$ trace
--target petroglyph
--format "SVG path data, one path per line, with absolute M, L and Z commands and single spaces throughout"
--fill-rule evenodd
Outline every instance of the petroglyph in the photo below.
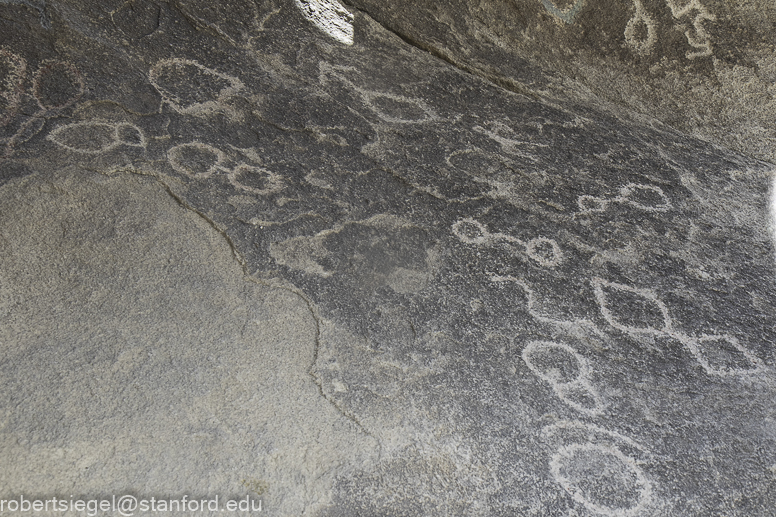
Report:
M 665 0 L 675 20 L 679 20 L 685 17 L 691 17 L 691 29 L 687 29 L 687 25 L 679 23 L 674 27 L 683 30 L 688 43 L 695 50 L 685 53 L 688 59 L 711 56 L 713 52 L 711 37 L 703 25 L 705 21 L 714 21 L 718 19 L 704 7 L 699 0 Z M 654 18 L 648 13 L 641 0 L 633 0 L 634 10 L 633 14 L 626 24 L 624 31 L 625 42 L 636 54 L 646 56 L 652 53 L 658 38 L 658 25 Z M 558 5 L 552 0 L 541 0 L 547 11 L 567 24 L 573 24 L 576 17 L 584 6 L 584 0 L 578 0 L 574 3 L 570 0 L 563 0 L 563 6 Z
M 225 152 L 211 145 L 197 141 L 192 141 L 174 146 L 167 151 L 167 158 L 170 166 L 177 172 L 191 178 L 200 180 L 210 178 L 217 173 L 224 173 L 232 186 L 242 191 L 253 195 L 264 196 L 278 192 L 284 188 L 283 176 L 262 166 L 247 164 L 242 161 L 232 166 L 234 157 L 230 158 Z M 254 149 L 242 149 L 230 146 L 234 150 L 239 152 L 243 157 L 261 162 L 261 158 Z
M 730 335 L 705 335 L 698 337 L 691 336 L 675 329 L 667 307 L 652 290 L 637 288 L 603 280 L 599 278 L 592 278 L 591 283 L 599 309 L 609 325 L 636 338 L 649 336 L 670 338 L 683 344 L 708 375 L 721 376 L 748 375 L 761 373 L 766 370 L 765 364 Z M 523 357 L 529 367 L 544 380 L 550 384 L 561 399 L 576 409 L 591 414 L 599 413 L 603 406 L 597 392 L 587 380 L 588 368 L 583 358 L 567 345 L 550 342 L 535 342 L 528 345 Z M 591 320 L 579 318 L 572 321 L 539 310 L 536 292 L 523 280 L 510 275 L 490 275 L 489 280 L 497 285 L 518 285 L 526 301 L 526 308 L 531 317 L 538 321 L 566 328 L 585 326 L 597 334 L 601 331 Z M 540 352 L 551 355 L 573 357 L 578 365 L 574 371 L 583 372 L 572 378 L 558 377 L 563 371 L 542 370 L 532 356 Z M 480 245 L 487 244 L 491 236 L 484 227 L 471 220 L 457 227 L 457 234 L 462 241 Z
M 551 268 L 560 264 L 563 259 L 563 254 L 558 244 L 552 239 L 544 237 L 535 237 L 526 242 L 516 237 L 501 233 L 490 233 L 484 225 L 472 218 L 463 218 L 452 225 L 452 233 L 462 241 L 467 244 L 482 246 L 492 246 L 497 244 L 501 241 L 524 247 L 525 254 L 540 266 Z
M 85 89 L 85 79 L 78 69 L 70 63 L 59 61 L 44 61 L 37 71 L 33 79 L 33 94 L 42 110 L 59 110 L 72 105 L 80 99 Z
M 360 26 L 325 27 L 325 17 L 342 12 L 334 0 L 298 2 L 113 0 L 112 5 L 85 9 L 56 5 L 56 19 L 71 24 L 46 33 L 26 8 L 0 6 L 35 37 L 0 48 L 0 116 L 10 117 L 0 136 L 36 137 L 0 166 L 2 189 L 33 173 L 42 195 L 54 170 L 69 178 L 80 166 L 94 172 L 93 195 L 118 178 L 160 186 L 203 225 L 206 218 L 228 241 L 254 285 L 273 284 L 298 295 L 312 326 L 304 349 L 315 357 L 297 357 L 294 369 L 331 409 L 380 441 L 377 464 L 363 464 L 348 452 L 332 476 L 298 474 L 310 464 L 285 460 L 306 448 L 275 452 L 272 433 L 294 419 L 240 421 L 239 439 L 249 454 L 206 457 L 186 470 L 195 479 L 229 479 L 234 457 L 269 458 L 268 468 L 238 474 L 243 479 L 277 479 L 267 491 L 295 506 L 290 514 L 351 515 L 453 515 L 676 516 L 714 514 L 716 505 L 756 516 L 759 505 L 773 502 L 762 469 L 776 462 L 767 446 L 771 433 L 773 310 L 772 247 L 761 215 L 769 167 L 638 118 L 621 118 L 618 106 L 592 102 L 607 89 L 577 90 L 590 84 L 592 55 L 618 62 L 608 72 L 628 100 L 645 84 L 624 77 L 629 58 L 653 80 L 674 80 L 684 68 L 717 70 L 687 61 L 685 31 L 700 39 L 692 24 L 696 8 L 675 19 L 663 0 L 629 0 L 615 14 L 578 0 L 536 0 L 504 27 L 487 27 L 486 17 L 471 22 L 506 57 L 511 51 L 510 25 L 550 44 L 560 68 L 545 76 L 546 58 L 490 64 L 484 51 L 463 55 L 455 40 L 466 20 L 454 16 L 423 19 L 424 8 L 401 2 L 380 7 L 379 20 L 355 12 L 373 0 L 347 1 Z M 248 337 L 259 320 L 281 327 L 284 315 L 250 305 L 234 314 L 202 287 L 201 276 L 181 270 L 216 308 L 213 318 L 232 318 Z M 449 38 L 437 55 L 417 51 L 384 28 L 395 14 L 424 22 L 423 36 Z M 98 256 L 111 226 L 87 213 L 88 225 L 38 223 L 83 249 L 81 236 L 93 236 Z M 228 361 L 235 348 L 217 332 L 200 349 L 226 343 L 228 352 L 178 370 L 190 380 L 200 407 L 223 408 L 198 382 L 201 364 Z M 133 337 L 110 324 L 101 327 L 122 351 L 86 362 L 116 373 L 127 352 L 146 362 Z M 235 385 L 227 405 L 264 407 L 256 382 L 224 374 L 217 378 Z M 306 486 L 313 477 L 325 480 L 324 509 L 296 504 L 319 497 Z M 70 52 L 86 69 L 60 63 L 34 73 L 42 59 Z M 70 269 L 59 279 L 91 291 L 95 278 Z M 6 298 L 0 270 L 0 315 L 22 309 L 22 299 Z M 146 214 L 130 213 L 117 227 L 145 232 Z M 205 440 L 219 443 L 226 419 L 205 428 Z M 105 278 L 132 283 L 135 278 L 106 263 Z M 702 20 L 719 53 L 731 46 L 716 39 L 720 26 Z M 153 300 L 169 304 L 181 287 L 174 282 Z M 51 419 L 49 445 L 59 446 L 59 419 Z M 153 339 L 149 349 L 164 367 L 170 360 Z M 279 386 L 272 366 L 264 371 L 265 387 Z M 67 306 L 46 312 L 50 320 L 73 313 Z M 411 24 L 395 24 L 396 33 L 415 38 Z M 541 99 L 508 92 L 521 83 Z M 78 469 L 75 475 L 97 480 L 102 471 Z M 0 422 L 12 444 L 15 421 Z M 465 74 L 438 57 L 463 65 L 476 60 Z M 14 344 L 14 328 L 5 324 L 5 342 Z M 32 385 L 18 383 L 21 402 Z M 577 418 L 618 432 L 560 418 Z M 417 458 L 404 461 L 413 445 Z
M 188 18 L 196 21 L 197 25 L 214 31 L 232 44 L 238 46 L 244 45 L 254 33 L 261 31 L 261 25 L 258 20 L 259 14 L 259 4 L 249 0 L 238 0 L 227 2 L 213 2 L 205 0 L 181 0 L 177 3 L 186 14 Z
M 389 93 L 376 91 L 360 87 L 347 78 L 344 74 L 353 69 L 347 67 L 333 66 L 321 61 L 319 79 L 324 84 L 330 84 L 332 80 L 342 83 L 358 93 L 365 105 L 384 121 L 392 123 L 409 124 L 431 122 L 440 119 L 436 112 L 426 103 L 422 99 Z
M 652 452 L 640 443 L 618 432 L 603 428 L 597 425 L 575 420 L 562 420 L 542 428 L 541 435 L 544 440 L 559 447 L 565 445 L 574 444 L 595 443 L 615 447 L 625 452 L 628 456 L 635 457 L 638 461 L 643 462 L 652 459 Z
M 597 212 L 605 212 L 610 203 L 609 199 L 597 197 L 589 195 L 582 195 L 577 198 L 577 203 L 582 213 Z
M 501 173 L 508 173 L 514 170 L 509 160 L 496 154 L 487 152 L 477 148 L 469 148 L 454 151 L 446 156 L 446 163 L 453 168 L 463 171 L 472 176 L 476 177 L 491 178 L 496 177 Z
M 487 229 L 483 224 L 476 220 L 471 218 L 465 218 L 455 222 L 452 228 L 453 233 L 464 243 L 474 245 L 489 245 L 497 240 Z
M 709 375 L 727 376 L 759 373 L 765 370 L 765 366 L 761 360 L 741 345 L 736 338 L 726 335 L 706 335 L 696 338 L 689 337 L 682 340 L 698 362 Z
M 225 153 L 219 149 L 201 142 L 195 141 L 177 145 L 168 150 L 167 155 L 168 161 L 174 170 L 180 173 L 196 179 L 206 179 L 210 177 L 219 170 L 224 170 L 222 166 L 226 159 Z
M 114 123 L 102 121 L 88 121 L 70 124 L 57 127 L 47 135 L 48 139 L 73 152 L 85 154 L 101 154 L 122 145 L 145 148 L 146 144 L 144 133 L 136 126 L 128 123 Z
M 336 274 L 345 278 L 344 272 L 354 284 L 350 287 L 361 290 L 371 290 L 386 286 L 397 293 L 412 293 L 423 289 L 429 282 L 436 263 L 434 245 L 426 231 L 399 217 L 388 215 L 378 215 L 365 220 L 348 222 L 323 231 L 311 237 L 294 237 L 285 241 L 270 244 L 270 255 L 278 264 L 326 278 Z
M 578 411 L 591 416 L 596 416 L 600 414 L 605 407 L 602 399 L 598 392 L 587 379 L 581 379 L 577 382 L 552 386 L 556 394 L 562 401 Z
M 385 121 L 395 123 L 414 123 L 431 121 L 438 118 L 434 110 L 419 98 L 411 98 L 399 95 L 392 94 L 361 89 L 360 93 L 370 107 Z
M 0 48 L 0 127 L 7 125 L 17 114 L 18 107 L 21 102 L 24 81 L 26 77 L 27 62 L 23 58 L 3 47 Z
M 236 95 L 244 89 L 244 85 L 238 78 L 225 74 L 204 66 L 194 60 L 177 58 L 159 60 L 150 70 L 148 76 L 151 83 L 162 96 L 163 102 L 179 113 L 197 116 L 202 116 L 214 112 L 232 112 L 223 102 Z
M 565 319 L 557 315 L 549 314 L 540 310 L 540 300 L 536 293 L 536 289 L 530 287 L 528 283 L 524 280 L 511 275 L 502 275 L 488 274 L 489 282 L 496 284 L 501 288 L 511 288 L 514 286 L 518 286 L 526 299 L 526 309 L 529 313 L 531 317 L 540 322 L 554 325 L 559 327 L 568 329 L 579 328 L 586 328 L 593 331 L 596 334 L 600 332 L 593 322 L 585 318 L 578 318 L 571 320 Z
M 256 195 L 268 195 L 282 190 L 284 185 L 281 176 L 262 167 L 240 164 L 231 171 L 228 175 L 230 183 L 237 188 Z
M 550 470 L 554 478 L 572 498 L 590 511 L 600 515 L 619 517 L 632 516 L 637 514 L 648 505 L 652 497 L 652 485 L 636 462 L 614 447 L 589 443 L 584 444 L 573 444 L 562 447 L 553 455 L 550 464 Z
M 706 31 L 703 25 L 703 21 L 713 21 L 717 18 L 712 14 L 701 4 L 700 0 L 666 0 L 666 4 L 669 8 L 674 18 L 678 20 L 695 12 L 692 22 L 692 30 L 686 30 L 685 35 L 689 44 L 697 50 L 686 54 L 688 59 L 712 55 L 711 37 Z M 640 0 L 633 0 L 635 11 L 625 27 L 624 35 L 626 43 L 638 54 L 647 55 L 651 52 L 657 40 L 658 27 L 654 20 L 648 13 Z M 573 24 L 576 17 L 584 6 L 584 0 L 561 0 L 561 6 L 552 0 L 540 0 L 547 11 L 567 24 Z M 676 28 L 683 28 L 680 24 Z
M 644 55 L 650 54 L 657 39 L 657 28 L 655 23 L 649 15 L 639 0 L 633 0 L 635 9 L 633 17 L 629 20 L 624 33 L 625 39 L 627 43 L 637 54 Z
M 529 159 L 534 162 L 539 161 L 536 156 L 524 150 L 525 147 L 550 147 L 546 144 L 543 144 L 520 139 L 520 137 L 513 129 L 503 122 L 490 122 L 487 127 L 475 126 L 472 130 L 486 135 L 493 140 L 500 144 L 503 151 L 518 156 Z
M 545 381 L 555 385 L 569 384 L 589 375 L 589 367 L 586 360 L 572 348 L 566 344 L 547 341 L 532 341 L 525 346 L 522 353 L 522 358 L 533 372 Z
M 354 41 L 353 15 L 336 0 L 295 0 L 296 5 L 306 18 L 322 31 L 338 41 L 347 45 L 352 45 Z
M 153 33 L 160 27 L 161 8 L 153 2 L 148 0 L 130 0 L 116 10 L 110 13 L 112 22 L 123 32 L 128 36 L 134 38 L 142 38 Z
M 627 203 L 635 207 L 646 211 L 659 212 L 663 212 L 671 209 L 671 204 L 668 198 L 664 193 L 661 188 L 651 185 L 629 183 L 621 188 L 618 197 L 614 198 L 614 201 L 618 201 L 623 203 Z
M 38 68 L 32 79 L 32 91 L 29 93 L 38 105 L 39 110 L 26 117 L 20 124 L 12 136 L 0 140 L 4 145 L 3 157 L 9 157 L 14 153 L 16 145 L 25 142 L 40 132 L 48 119 L 55 116 L 65 109 L 75 104 L 84 94 L 86 83 L 85 79 L 78 69 L 72 64 L 67 62 L 54 60 L 46 60 Z M 8 74 L 12 75 L 20 73 L 21 61 L 9 53 L 6 60 L 14 70 Z M 9 110 L 9 118 L 3 125 L 7 125 L 19 114 L 17 110 Z M 12 102 L 16 102 L 18 106 L 22 101 L 23 91 L 16 94 L 22 97 L 14 101 L 14 95 L 10 96 Z
M 331 255 L 324 247 L 325 238 L 337 230 L 326 230 L 313 237 L 294 237 L 278 243 L 271 243 L 270 254 L 277 264 L 285 266 L 324 278 L 330 277 L 334 271 L 328 270 L 321 265 Z
M 699 0 L 689 0 L 681 6 L 682 0 L 666 0 L 666 3 L 670 9 L 673 16 L 677 20 L 695 12 L 695 15 L 692 21 L 693 30 L 686 30 L 685 35 L 690 46 L 699 50 L 692 52 L 688 52 L 685 56 L 689 59 L 701 57 L 711 56 L 713 52 L 710 35 L 706 31 L 703 25 L 703 21 L 712 21 L 716 20 L 716 16 L 712 14 L 703 6 Z
M 584 0 L 577 0 L 573 2 L 570 0 L 555 0 L 563 5 L 560 6 L 552 0 L 541 0 L 542 3 L 547 10 L 549 12 L 563 21 L 568 24 L 572 24 L 578 14 L 584 6 Z
M 590 382 L 590 369 L 588 361 L 569 345 L 547 341 L 534 341 L 527 344 L 522 353 L 522 357 L 527 366 L 538 376 L 549 384 L 560 399 L 580 412 L 592 415 L 599 414 L 603 407 L 599 395 Z
M 524 244 L 527 255 L 541 266 L 551 268 L 557 266 L 562 260 L 563 255 L 559 246 L 554 240 L 544 237 L 537 237 L 531 239 Z
M 605 429 L 599 426 L 574 420 L 563 420 L 542 429 L 542 437 L 554 451 L 549 462 L 549 470 L 554 480 L 578 503 L 594 514 L 615 517 L 629 517 L 639 515 L 646 515 L 645 511 L 656 510 L 659 506 L 653 483 L 644 472 L 642 466 L 653 458 L 652 453 L 639 443 L 619 433 Z
M 666 306 L 653 291 L 605 281 L 595 277 L 591 282 L 602 314 L 608 323 L 613 327 L 634 336 L 646 335 L 670 337 L 682 343 L 691 353 L 707 374 L 720 376 L 756 374 L 765 370 L 765 366 L 761 360 L 740 344 L 736 338 L 726 335 L 705 335 L 698 337 L 687 335 L 673 328 L 673 324 Z
M 619 189 L 619 195 L 611 198 L 605 198 L 588 195 L 582 195 L 577 198 L 577 203 L 582 213 L 605 212 L 611 203 L 618 203 L 627 204 L 633 207 L 649 212 L 664 212 L 671 209 L 672 205 L 668 197 L 660 187 L 644 184 L 629 183 Z
M 638 335 L 663 335 L 672 332 L 672 322 L 665 304 L 659 300 L 653 291 L 646 289 L 642 289 L 606 281 L 595 277 L 591 282 L 601 313 L 611 326 L 623 332 Z

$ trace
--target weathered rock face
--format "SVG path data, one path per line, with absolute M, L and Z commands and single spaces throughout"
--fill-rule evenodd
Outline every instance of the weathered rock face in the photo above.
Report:
M 655 118 L 674 127 L 720 145 L 772 161 L 776 160 L 776 52 L 773 45 L 776 32 L 776 4 L 767 0 L 732 2 L 721 0 L 557 0 L 410 1 L 347 0 L 349 4 L 364 10 L 401 36 L 463 68 L 521 90 L 557 98 L 600 104 L 605 101 L 616 111 L 624 107 Z M 537 81 L 536 68 L 540 68 L 549 75 Z
M 707 56 L 700 33 L 675 28 L 705 11 L 724 21 L 720 5 L 697 6 L 685 17 L 644 2 L 641 8 L 666 37 L 653 41 L 635 21 L 628 30 L 636 50 L 620 42 L 635 8 L 606 8 L 607 29 L 585 38 L 595 19 L 586 6 L 497 3 L 452 7 L 358 4 L 416 45 L 409 44 L 369 16 L 327 0 L 141 2 L 0 2 L 1 141 L 0 360 L 0 496 L 127 493 L 168 498 L 184 495 L 261 498 L 265 515 L 450 515 L 767 516 L 776 506 L 776 296 L 769 199 L 773 165 L 723 148 L 581 94 L 580 84 L 603 87 L 604 63 L 622 75 L 621 92 L 640 71 L 660 67 L 625 103 L 657 116 L 671 92 L 665 84 L 681 69 L 686 87 L 742 57 L 724 53 L 728 25 L 700 24 L 713 39 Z M 698 90 L 672 123 L 689 128 L 705 98 Z M 517 13 L 523 37 L 505 30 Z M 570 75 L 574 58 L 587 76 Z M 708 96 L 728 90 L 716 82 Z

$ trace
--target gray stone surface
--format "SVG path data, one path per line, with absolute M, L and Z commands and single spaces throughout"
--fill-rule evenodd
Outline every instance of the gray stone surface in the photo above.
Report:
M 768 0 L 727 1 L 723 0 L 444 0 L 402 0 L 387 2 L 376 0 L 347 0 L 348 4 L 364 10 L 405 39 L 466 70 L 487 77 L 505 87 L 524 92 L 530 91 L 566 103 L 575 102 L 607 108 L 621 116 L 629 110 L 654 118 L 693 135 L 763 159 L 776 161 L 776 136 L 774 92 L 776 87 L 776 52 L 773 45 L 776 26 L 776 4 Z
M 2 370 L 3 415 L 0 446 L 2 495 L 52 496 L 122 494 L 220 496 L 237 497 L 252 488 L 274 514 L 299 515 L 328 503 L 334 477 L 374 457 L 375 441 L 322 397 L 308 370 L 315 356 L 316 321 L 303 297 L 289 290 L 246 279 L 226 240 L 203 219 L 175 202 L 161 185 L 151 179 L 122 175 L 111 178 L 71 168 L 44 179 L 34 174 L 2 190 L 2 326 L 0 340 L 4 344 Z
M 131 493 L 145 497 L 208 496 L 259 498 L 267 515 L 769 516 L 776 507 L 776 352 L 773 226 L 770 201 L 773 166 L 749 148 L 738 154 L 592 96 L 580 97 L 577 79 L 536 57 L 507 62 L 468 39 L 487 36 L 485 28 L 450 31 L 449 11 L 426 4 L 410 17 L 404 3 L 373 15 L 325 0 L 143 2 L 75 2 L 0 4 L 1 141 L 0 308 L 0 496 Z M 474 61 L 418 48 L 419 40 L 444 33 L 478 58 Z M 732 123 L 729 131 L 744 142 L 751 135 Z M 481 3 L 491 22 L 500 3 Z M 686 86 L 696 79 L 693 69 L 681 76 Z M 628 81 L 611 86 L 625 96 Z

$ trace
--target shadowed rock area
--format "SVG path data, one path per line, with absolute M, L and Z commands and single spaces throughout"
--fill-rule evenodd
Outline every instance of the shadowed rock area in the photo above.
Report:
M 0 501 L 125 499 L 130 506 L 106 509 L 101 515 L 156 515 L 142 501 L 215 500 L 201 515 L 228 515 L 227 501 L 250 501 L 254 513 L 278 516 L 770 516 L 776 506 L 776 295 L 772 205 L 773 159 L 773 8 L 760 0 L 737 5 L 714 0 L 606 2 L 531 0 L 464 2 L 373 2 L 369 0 L 175 1 L 0 1 Z M 78 515 L 72 507 L 46 515 Z

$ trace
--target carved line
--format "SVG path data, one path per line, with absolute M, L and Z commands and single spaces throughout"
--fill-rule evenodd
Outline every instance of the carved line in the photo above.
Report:
M 319 73 L 320 82 L 327 85 L 330 83 L 328 76 L 333 77 L 358 93 L 362 98 L 367 106 L 382 119 L 388 122 L 406 124 L 415 124 L 433 121 L 440 119 L 436 112 L 420 98 L 413 98 L 382 92 L 370 90 L 359 87 L 337 71 L 356 70 L 351 67 L 335 67 L 322 62 L 320 66 Z M 424 117 L 420 119 L 415 119 L 398 117 L 386 112 L 374 103 L 375 99 L 383 98 L 388 99 L 397 103 L 402 103 L 414 105 L 424 113 Z
M 3 91 L 0 94 L 7 102 L 5 113 L 0 118 L 0 127 L 7 125 L 15 117 L 22 98 L 24 79 L 25 81 L 27 64 L 23 58 L 3 47 L 0 47 L 0 60 L 6 63 L 10 69 L 5 78 Z
M 589 381 L 590 369 L 588 361 L 571 347 L 565 344 L 546 341 L 535 341 L 529 343 L 522 351 L 522 358 L 531 371 L 549 384 L 558 397 L 565 403 L 579 411 L 591 415 L 599 414 L 602 410 L 603 406 L 598 393 Z M 530 359 L 533 351 L 549 351 L 553 349 L 562 350 L 575 359 L 578 365 L 578 375 L 572 380 L 562 381 L 543 371 Z M 590 395 L 594 401 L 594 408 L 586 407 L 569 397 L 570 391 L 578 389 Z
M 646 55 L 650 53 L 656 41 L 656 24 L 650 17 L 639 0 L 634 0 L 635 13 L 626 26 L 624 34 L 626 42 L 633 48 L 635 52 L 641 55 Z M 646 38 L 640 41 L 636 37 L 636 30 L 640 22 L 646 27 L 647 33 Z
M 73 65 L 69 63 L 60 61 L 45 61 L 39 68 L 34 77 L 32 86 L 33 94 L 39 106 L 44 110 L 60 110 L 70 106 L 79 100 L 85 90 L 85 79 L 77 68 Z M 61 68 L 68 73 L 77 85 L 77 92 L 59 105 L 47 106 L 43 99 L 42 82 L 46 75 L 53 72 L 55 68 Z
M 174 110 L 182 114 L 199 115 L 203 110 L 214 109 L 226 109 L 221 103 L 228 97 L 234 95 L 245 88 L 242 82 L 237 78 L 206 67 L 194 60 L 179 58 L 161 59 L 151 67 L 148 75 L 149 81 L 160 94 L 165 102 L 171 106 Z M 201 73 L 221 79 L 229 83 L 228 87 L 220 89 L 215 100 L 203 102 L 194 102 L 184 107 L 183 101 L 172 89 L 159 84 L 160 76 L 165 69 L 176 67 L 180 69 L 187 66 L 191 66 L 198 69 Z
M 635 515 L 641 511 L 650 503 L 653 493 L 652 485 L 634 459 L 624 454 L 616 447 L 591 443 L 579 444 L 575 443 L 561 447 L 552 457 L 550 463 L 550 470 L 553 477 L 567 492 L 571 494 L 573 499 L 589 510 L 597 514 L 613 517 L 629 517 Z M 581 451 L 593 451 L 605 455 L 613 456 L 635 476 L 635 483 L 639 488 L 637 502 L 628 508 L 613 508 L 590 500 L 580 488 L 576 486 L 573 480 L 563 475 L 563 459 L 573 461 L 574 455 Z M 606 473 L 612 475 L 611 471 Z
M 541 0 L 546 10 L 563 21 L 568 24 L 572 24 L 579 12 L 584 6 L 584 0 L 578 0 L 571 6 L 565 9 L 558 8 L 557 5 L 550 0 Z
M 493 245 L 501 240 L 524 247 L 526 255 L 543 267 L 555 267 L 563 261 L 563 254 L 558 244 L 552 239 L 541 236 L 533 238 L 526 242 L 518 238 L 502 233 L 490 233 L 485 225 L 472 218 L 463 218 L 455 222 L 452 227 L 453 234 L 466 244 L 477 245 Z M 474 237 L 468 236 L 464 228 L 466 224 L 475 227 L 479 235 Z M 550 246 L 550 254 L 542 252 L 539 248 Z
M 52 141 L 58 145 L 73 152 L 81 154 L 101 154 L 121 145 L 125 145 L 144 148 L 146 144 L 144 133 L 136 126 L 128 123 L 112 123 L 97 121 L 87 121 L 57 127 L 48 134 L 46 138 Z M 79 129 L 98 128 L 100 127 L 107 129 L 111 134 L 112 139 L 109 144 L 103 146 L 95 149 L 81 148 L 74 147 L 59 139 L 64 133 L 73 132 L 77 133 Z M 139 143 L 123 140 L 120 133 L 122 129 L 128 127 L 136 130 L 140 138 Z
M 701 366 L 707 374 L 719 376 L 742 375 L 750 375 L 760 373 L 766 368 L 762 361 L 739 343 L 734 337 L 726 335 L 705 335 L 698 337 L 690 336 L 673 329 L 673 324 L 665 304 L 659 299 L 653 291 L 605 281 L 599 278 L 594 278 L 591 282 L 600 311 L 606 320 L 612 327 L 631 335 L 651 335 L 661 337 L 669 337 L 682 343 Z M 603 289 L 605 288 L 614 289 L 634 294 L 648 301 L 656 306 L 661 313 L 664 323 L 662 328 L 654 328 L 650 326 L 637 327 L 620 322 L 611 312 L 608 307 L 609 303 Z M 720 368 L 710 364 L 702 349 L 703 342 L 720 341 L 726 341 L 735 349 L 741 353 L 751 365 L 751 368 Z
M 283 189 L 283 181 L 281 176 L 266 169 L 261 167 L 240 164 L 236 167 L 228 174 L 228 178 L 231 184 L 237 188 L 253 194 L 262 195 L 268 195 L 279 191 Z M 239 175 L 246 172 L 258 172 L 266 177 L 266 186 L 262 188 L 251 187 L 242 183 L 239 179 Z

